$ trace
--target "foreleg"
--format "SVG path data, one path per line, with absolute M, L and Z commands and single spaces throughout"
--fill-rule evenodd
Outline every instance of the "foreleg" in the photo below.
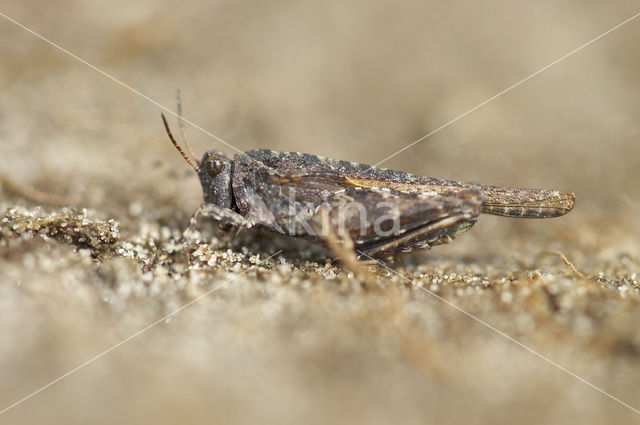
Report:
M 197 227 L 198 221 L 200 217 L 208 217 L 222 224 L 227 224 L 239 229 L 237 230 L 247 229 L 253 227 L 254 222 L 246 218 L 233 210 L 210 203 L 202 203 L 195 211 L 191 217 L 188 225 L 182 235 L 181 241 L 184 245 L 185 242 Z

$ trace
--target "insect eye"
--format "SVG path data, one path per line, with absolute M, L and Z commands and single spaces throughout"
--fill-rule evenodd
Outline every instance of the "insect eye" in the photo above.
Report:
M 211 158 L 207 161 L 206 166 L 206 168 L 207 172 L 210 177 L 214 177 L 220 173 L 223 169 L 224 167 L 224 163 L 219 159 L 215 158 Z

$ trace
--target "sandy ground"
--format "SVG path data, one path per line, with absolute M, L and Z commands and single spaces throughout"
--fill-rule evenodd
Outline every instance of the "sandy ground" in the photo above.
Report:
M 470 423 L 635 423 L 640 416 L 581 380 L 586 381 L 640 410 L 640 223 L 640 105 L 637 49 L 640 21 L 630 23 L 388 161 L 383 166 L 438 177 L 520 187 L 552 188 L 575 192 L 579 203 L 571 214 L 555 220 L 523 221 L 487 216 L 452 244 L 406 258 L 391 271 L 375 266 L 366 282 L 337 265 L 326 251 L 310 244 L 251 231 L 234 238 L 203 221 L 192 245 L 191 267 L 176 241 L 202 197 L 197 180 L 167 141 L 158 115 L 161 109 L 0 17 L 0 172 L 6 177 L 0 197 L 0 403 L 0 411 L 124 340 L 123 344 L 0 415 L 0 423 Z M 183 90 L 186 117 L 240 150 L 264 148 L 307 152 L 374 164 L 638 12 L 635 1 L 599 2 L 387 2 L 381 1 L 271 2 L 30 1 L 1 5 L 1 11 L 171 109 L 177 87 Z M 196 151 L 232 149 L 189 127 Z M 549 250 L 564 253 L 583 276 L 578 275 Z M 426 289 L 465 311 L 468 316 L 428 293 Z M 34 199 L 31 188 L 47 193 L 48 198 Z M 161 318 L 198 299 L 165 321 Z

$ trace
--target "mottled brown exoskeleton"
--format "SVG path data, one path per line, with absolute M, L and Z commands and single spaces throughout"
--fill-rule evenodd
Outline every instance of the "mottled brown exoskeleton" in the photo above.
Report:
M 297 152 L 282 152 L 258 149 L 235 155 L 233 159 L 214 151 L 207 152 L 199 163 L 185 154 L 173 137 L 163 115 L 165 127 L 173 144 L 199 175 L 205 202 L 195 212 L 185 233 L 193 229 L 202 214 L 240 228 L 261 226 L 277 233 L 314 240 L 336 248 L 330 241 L 337 241 L 352 248 L 359 257 L 380 256 L 423 249 L 449 242 L 473 226 L 481 213 L 521 218 L 543 218 L 558 217 L 571 211 L 575 202 L 574 193 L 551 190 L 519 189 L 443 180 L 375 167 L 359 163 L 335 160 Z

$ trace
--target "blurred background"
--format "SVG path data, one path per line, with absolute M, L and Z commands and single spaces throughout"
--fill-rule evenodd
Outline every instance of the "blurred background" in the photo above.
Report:
M 639 12 L 637 1 L 411 1 L 167 1 L 27 0 L 2 4 L 0 11 L 168 108 L 174 109 L 176 89 L 182 89 L 184 116 L 242 151 L 257 148 L 304 152 L 371 164 L 376 163 Z M 518 247 L 551 247 L 571 254 L 583 269 L 597 276 L 601 257 L 637 256 L 640 203 L 640 60 L 637 54 L 640 19 L 631 22 L 381 165 L 433 177 L 518 187 L 549 188 L 576 192 L 577 206 L 571 214 L 558 220 L 522 222 L 484 216 L 472 235 L 437 251 L 437 259 L 457 254 L 464 258 L 500 257 Z M 77 207 L 91 207 L 97 216 L 121 221 L 124 231 L 136 232 L 140 227 L 132 211 L 141 211 L 179 229 L 202 199 L 199 182 L 168 141 L 161 123 L 159 108 L 7 20 L 0 17 L 0 172 L 16 183 L 36 187 L 48 193 L 80 198 Z M 208 396 L 211 386 L 192 377 L 180 399 L 192 401 L 153 417 L 154 422 L 184 418 L 197 422 L 217 410 L 223 418 L 255 421 L 268 417 L 296 421 L 310 414 L 319 421 L 345 418 L 326 411 L 343 402 L 353 421 L 370 422 L 384 418 L 420 422 L 423 414 L 402 404 L 412 391 L 402 387 L 412 375 L 411 367 L 392 372 L 397 393 L 371 396 L 378 404 L 388 400 L 397 409 L 379 417 L 365 397 L 345 402 L 343 398 L 383 383 L 374 381 L 380 358 L 364 356 L 365 368 L 330 362 L 329 357 L 307 353 L 313 361 L 296 363 L 310 374 L 300 375 L 279 362 L 274 372 L 256 371 L 260 379 L 244 376 L 228 357 L 221 364 L 240 374 L 237 389 L 232 378 Z M 15 374 L 5 381 L 1 407 L 74 365 L 104 345 L 101 340 L 88 348 L 79 342 L 93 333 L 87 324 L 68 345 L 58 343 L 64 325 L 52 332 L 9 318 L 14 312 L 6 307 L 3 344 L 10 345 L 17 334 L 29 341 L 23 352 L 38 353 L 33 335 L 48 335 L 45 352 L 67 360 L 38 372 L 39 356 L 13 364 L 23 351 L 6 349 Z M 174 371 L 164 372 L 160 383 L 145 375 L 140 381 L 120 385 L 106 378 L 107 367 L 76 386 L 66 387 L 72 400 L 94 379 L 107 384 L 105 399 L 121 401 L 126 386 L 143 393 L 141 406 L 129 406 L 119 419 L 144 423 L 162 400 L 173 400 Z M 70 400 L 59 392 L 0 419 L 34 421 L 53 414 L 56 421 L 108 423 L 115 406 L 85 395 L 80 418 L 62 408 Z M 482 406 L 502 406 L 505 399 L 512 415 L 522 411 L 540 412 L 551 399 L 530 406 L 526 394 L 542 395 L 550 380 L 514 397 L 509 386 L 494 387 L 496 398 L 483 399 Z M 448 381 L 450 397 L 478 397 L 487 381 L 500 380 L 500 362 L 492 373 L 466 368 L 464 376 L 478 375 L 467 381 Z M 573 409 L 592 397 L 607 405 L 602 417 L 589 410 L 583 420 L 601 420 L 613 410 L 620 420 L 631 420 L 628 411 L 598 394 L 579 395 L 569 409 L 556 404 L 549 421 L 578 413 Z M 474 411 L 489 413 L 472 420 L 440 405 L 435 421 L 479 423 L 507 421 L 508 417 L 477 404 Z M 520 382 L 540 373 L 537 364 L 519 364 L 513 355 L 491 351 L 479 356 L 483 359 L 510 359 L 519 366 L 507 382 Z M 187 124 L 187 132 L 198 155 L 213 148 L 232 155 L 236 152 Z M 268 394 L 271 385 L 287 389 L 282 398 L 242 413 L 255 385 L 259 394 Z M 316 327 L 322 350 L 347 339 L 342 333 Z M 323 375 L 330 377 L 317 388 L 322 404 L 313 404 L 313 395 L 295 395 Z M 368 345 L 346 346 L 345 351 L 355 366 Z M 260 365 L 268 368 L 281 351 L 263 350 Z M 47 299 L 25 300 L 35 314 Z M 638 263 L 623 266 L 625 276 L 634 276 Z M 234 345 L 232 333 L 224 333 L 217 342 Z M 154 386 L 161 396 L 153 398 L 141 382 Z M 20 386 L 26 370 L 32 370 L 34 378 Z M 558 356 L 572 362 L 573 352 Z M 324 372 L 344 366 L 334 376 Z M 146 351 L 123 351 L 135 357 Z M 373 409 L 369 418 L 359 406 Z M 128 362 L 124 353 L 113 362 Z M 299 381 L 288 382 L 288 371 Z M 241 296 L 232 305 L 244 305 Z M 176 119 L 169 117 L 176 134 Z M 169 338 L 155 344 L 172 344 Z
M 5 6 L 3 12 L 167 107 L 174 110 L 176 88 L 183 91 L 185 117 L 243 151 L 258 148 L 306 152 L 368 163 L 379 161 L 633 15 L 635 2 L 538 2 L 534 4 L 492 2 L 321 2 L 181 2 L 160 1 L 120 2 L 63 1 L 47 2 L 26 1 Z M 640 166 L 638 72 L 639 62 L 632 52 L 640 27 L 633 21 L 389 161 L 384 166 L 437 177 L 507 185 L 556 188 L 576 191 L 580 205 L 575 214 L 591 212 L 607 217 L 617 208 L 630 208 L 626 200 L 639 203 L 637 184 Z M 165 138 L 158 108 L 6 20 L 2 25 L 0 130 L 3 142 L 2 171 L 26 183 L 48 173 L 65 182 L 128 181 L 138 185 L 144 179 L 152 185 L 164 176 L 152 165 L 161 159 L 175 169 L 186 168 Z M 189 133 L 198 153 L 213 149 L 235 152 L 191 127 Z M 192 178 L 178 183 L 198 196 L 198 183 Z

